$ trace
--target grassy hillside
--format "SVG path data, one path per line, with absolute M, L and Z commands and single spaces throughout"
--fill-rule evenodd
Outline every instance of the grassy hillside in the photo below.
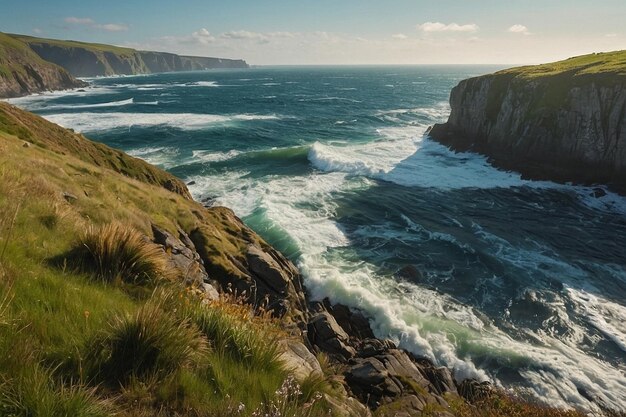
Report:
M 190 199 L 192 199 L 184 184 L 177 178 L 141 160 L 131 157 L 120 151 L 108 147 L 99 143 L 88 141 L 81 135 L 48 122 L 41 118 L 4 103 L 0 102 L 0 131 L 11 134 L 19 138 L 62 155 L 70 155 L 83 161 L 100 167 L 112 169 L 116 172 L 137 180 L 151 184 L 159 185 Z
M 236 226 L 226 220 L 231 214 L 225 209 L 208 210 L 188 199 L 183 185 L 177 194 L 164 188 L 161 180 L 174 178 L 138 160 L 92 142 L 6 104 L 0 102 L 0 415 L 23 416 L 175 416 L 179 415 L 208 416 L 248 415 L 267 410 L 272 405 L 287 411 L 313 401 L 313 386 L 326 386 L 318 381 L 304 381 L 299 394 L 278 357 L 277 338 L 287 337 L 280 320 L 256 315 L 251 307 L 222 300 L 209 302 L 197 291 L 184 286 L 182 273 L 162 262 L 164 252 L 151 243 L 152 223 L 175 234 L 179 228 L 188 232 L 202 226 L 215 263 L 228 263 L 219 257 L 228 250 L 231 261 L 237 257 L 237 248 L 259 237 L 235 235 Z M 310 407 L 310 415 L 323 415 L 321 408 Z M 92 258 L 100 260 L 101 269 L 94 268 Z
M 566 74 L 571 76 L 586 75 L 599 75 L 626 76 L 626 50 L 592 54 L 574 57 L 561 61 L 546 64 L 513 68 L 497 72 L 496 74 L 507 75 L 513 75 L 525 78 L 532 78 L 562 75 Z

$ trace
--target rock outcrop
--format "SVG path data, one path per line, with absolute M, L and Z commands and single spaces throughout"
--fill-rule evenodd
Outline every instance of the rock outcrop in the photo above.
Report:
M 447 123 L 435 125 L 429 134 L 432 138 L 458 151 L 474 151 L 488 156 L 491 162 L 500 167 L 522 173 L 525 177 L 587 184 L 596 183 L 608 184 L 620 192 L 626 192 L 626 51 L 581 56 L 552 64 L 511 69 L 462 81 L 452 91 L 450 99 L 451 113 Z
M 313 351 L 325 353 L 343 369 L 346 386 L 349 392 L 372 410 L 383 409 L 382 416 L 388 410 L 397 410 L 406 415 L 421 415 L 428 410 L 432 415 L 449 416 L 450 406 L 445 398 L 458 397 L 456 385 L 449 370 L 444 367 L 437 367 L 428 360 L 418 358 L 406 351 L 397 347 L 393 341 L 375 338 L 367 320 L 360 312 L 351 310 L 344 305 L 331 305 L 327 300 L 311 305 L 312 316 L 309 322 L 307 335 Z
M 147 51 L 140 51 L 130 48 L 73 41 L 65 41 L 50 39 L 45 39 L 20 35 L 9 35 L 25 44 L 40 57 L 44 60 L 62 67 L 75 77 L 89 77 L 119 75 L 147 74 L 151 73 L 202 70 L 221 68 L 247 68 L 248 64 L 244 60 L 207 57 L 183 56 L 171 53 Z
M 292 262 L 265 242 L 242 222 L 231 210 L 223 207 L 213 207 L 204 214 L 212 219 L 191 231 L 189 235 L 201 258 L 210 277 L 215 277 L 222 291 L 242 297 L 256 306 L 270 311 L 276 316 L 288 319 L 302 329 L 308 320 L 308 307 L 301 274 Z
M 4 34 L 0 33 L 0 98 L 7 98 L 54 90 L 59 90 L 82 87 L 88 85 L 74 78 L 66 70 L 39 57 L 23 43 Z

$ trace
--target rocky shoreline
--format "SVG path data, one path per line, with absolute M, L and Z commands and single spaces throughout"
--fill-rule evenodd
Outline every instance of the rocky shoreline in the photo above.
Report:
M 177 237 L 153 224 L 154 242 L 162 246 L 172 265 L 187 272 L 187 284 L 201 290 L 208 299 L 217 299 L 222 294 L 236 294 L 244 297 L 252 305 L 261 306 L 283 320 L 294 338 L 281 341 L 281 358 L 300 380 L 322 371 L 316 355 L 323 353 L 342 371 L 340 376 L 349 399 L 343 404 L 336 404 L 338 415 L 367 415 L 383 406 L 398 410 L 397 416 L 415 415 L 428 410 L 432 415 L 451 417 L 448 401 L 452 398 L 479 399 L 491 393 L 491 384 L 468 379 L 457 384 L 448 368 L 438 367 L 427 359 L 418 357 L 399 347 L 391 340 L 382 340 L 375 337 L 366 316 L 343 305 L 330 303 L 328 299 L 312 302 L 308 297 L 302 276 L 294 264 L 268 245 L 249 240 L 245 260 L 236 261 L 239 273 L 219 274 L 220 280 L 214 280 L 204 265 L 210 265 L 211 259 L 197 249 L 204 244 L 199 234 L 187 234 L 180 229 Z M 253 234 L 230 209 L 214 207 L 239 230 L 244 238 Z

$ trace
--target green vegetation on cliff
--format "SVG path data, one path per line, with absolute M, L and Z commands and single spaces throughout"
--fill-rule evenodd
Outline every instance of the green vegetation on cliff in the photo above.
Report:
M 129 55 L 137 51 L 134 49 L 105 44 L 93 43 L 69 40 L 62 40 L 45 38 L 41 38 L 24 35 L 14 34 L 10 34 L 10 36 L 23 42 L 28 45 L 37 44 L 45 44 L 65 48 L 79 48 L 94 52 L 108 52 L 120 55 Z
M 601 74 L 622 76 L 626 76 L 626 50 L 592 54 L 574 57 L 564 60 L 552 63 L 538 65 L 518 67 L 504 70 L 498 72 L 495 74 L 509 74 L 529 78 L 560 75 L 566 74 L 571 75 L 580 75 Z

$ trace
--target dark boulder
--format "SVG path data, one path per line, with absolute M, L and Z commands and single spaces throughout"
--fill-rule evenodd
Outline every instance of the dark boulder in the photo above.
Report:
M 349 336 L 330 313 L 325 311 L 316 314 L 308 323 L 308 337 L 311 344 L 323 351 L 336 356 L 338 360 L 345 361 L 356 354 L 355 349 L 349 345 Z

